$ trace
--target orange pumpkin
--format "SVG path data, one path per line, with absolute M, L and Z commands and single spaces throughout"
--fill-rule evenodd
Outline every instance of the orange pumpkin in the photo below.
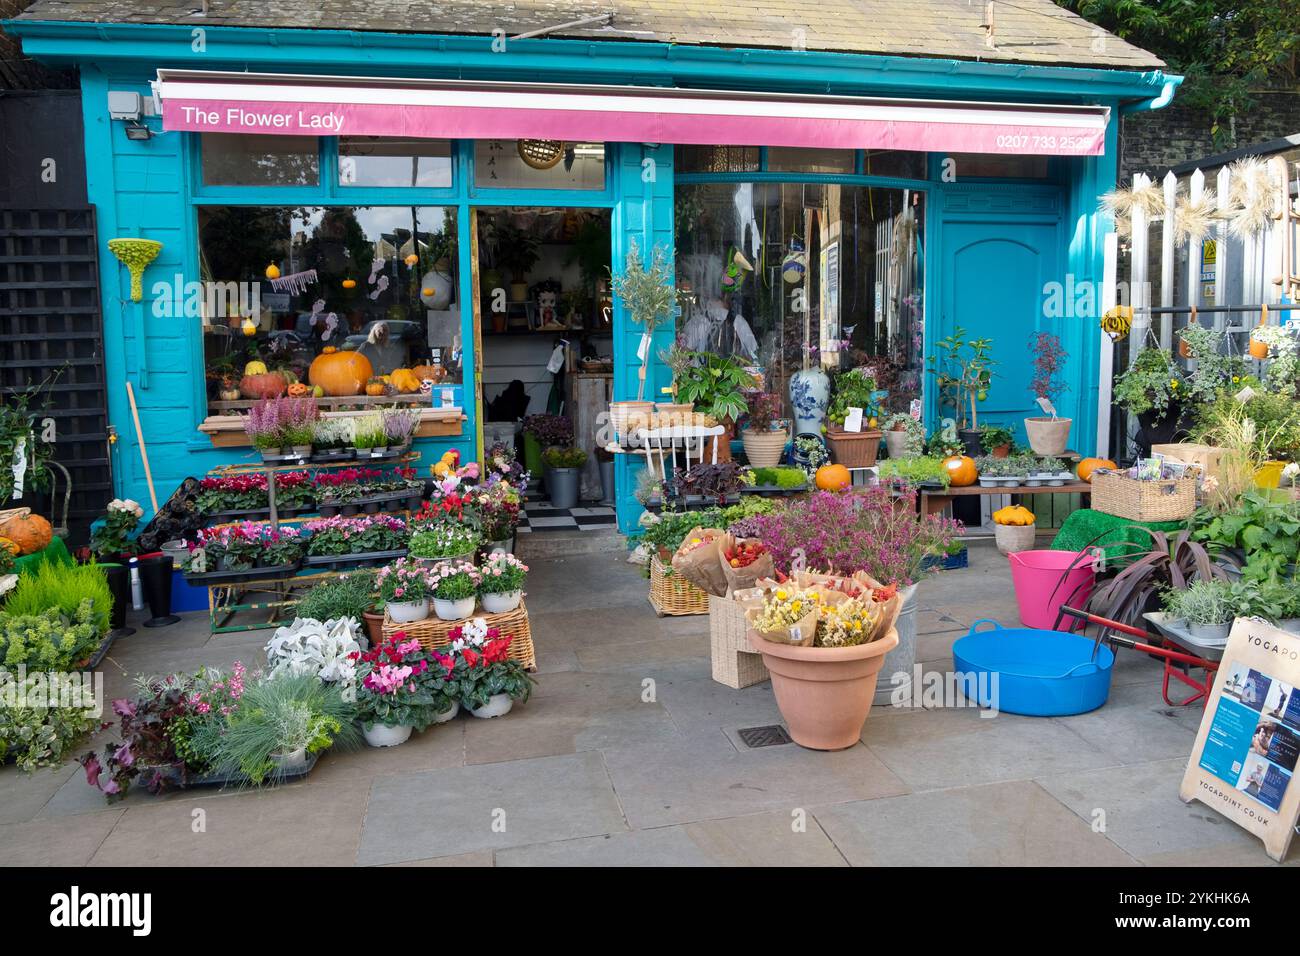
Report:
M 950 456 L 944 460 L 943 465 L 947 471 L 950 485 L 955 487 L 968 486 L 972 484 L 977 480 L 978 474 L 974 461 L 969 457 L 965 456 Z
M 295 397 L 301 397 L 310 395 L 313 391 L 309 386 L 301 382 L 294 382 L 288 386 L 288 395 Z
M 341 351 L 329 346 L 313 360 L 308 371 L 308 380 L 311 385 L 322 387 L 327 396 L 350 396 L 360 394 L 365 384 L 375 374 L 370 361 L 363 354 L 353 351 Z
M 283 375 L 278 372 L 270 372 L 262 374 L 245 375 L 241 380 L 239 387 L 240 392 L 243 397 L 249 399 L 275 398 L 285 394 L 287 383 Z
M 1080 480 L 1087 482 L 1091 481 L 1092 473 L 1098 468 L 1106 468 L 1113 469 L 1117 468 L 1116 463 L 1112 460 L 1101 458 L 1089 457 L 1081 460 L 1077 467 L 1077 475 Z
M 375 397 L 384 395 L 386 390 L 385 382 L 381 378 L 373 377 L 367 381 L 365 388 L 365 395 Z
M 17 546 L 19 555 L 32 554 L 42 550 L 49 545 L 52 538 L 52 529 L 50 523 L 43 517 L 30 513 L 28 509 L 20 509 L 17 513 L 0 523 L 0 537 L 7 538 Z
M 817 487 L 822 490 L 833 491 L 841 491 L 851 486 L 852 482 L 851 474 L 847 468 L 841 464 L 827 464 L 818 468 L 815 474 L 815 482 Z
M 421 364 L 412 367 L 411 370 L 417 380 L 422 381 L 428 379 L 437 384 L 443 381 L 446 375 L 446 371 L 444 367 L 440 365 Z

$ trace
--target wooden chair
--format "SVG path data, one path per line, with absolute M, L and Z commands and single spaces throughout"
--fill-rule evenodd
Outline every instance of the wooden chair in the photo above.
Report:
M 683 469 L 705 462 L 707 453 L 710 463 L 717 463 L 719 436 L 725 432 L 724 426 L 677 425 L 648 429 L 637 429 L 636 436 L 642 445 L 647 458 L 647 466 L 655 471 L 662 480 L 674 474 L 679 466 L 679 451 L 683 461 Z

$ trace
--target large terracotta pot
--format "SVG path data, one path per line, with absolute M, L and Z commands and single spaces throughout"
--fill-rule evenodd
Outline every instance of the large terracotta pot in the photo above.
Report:
M 841 648 L 800 647 L 769 642 L 752 630 L 747 633 L 750 644 L 760 654 L 769 671 L 777 703 L 792 739 L 805 748 L 820 750 L 838 750 L 852 746 L 857 742 L 870 711 L 879 673 L 886 655 L 899 644 L 897 631 L 892 629 L 885 637 L 870 644 Z
M 1036 455 L 1055 457 L 1061 455 L 1066 451 L 1072 420 L 1068 418 L 1026 417 L 1024 421 L 1027 437 L 1032 450 Z

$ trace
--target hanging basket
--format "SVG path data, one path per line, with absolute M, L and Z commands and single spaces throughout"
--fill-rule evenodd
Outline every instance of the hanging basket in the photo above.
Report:
M 531 168 L 539 170 L 548 170 L 557 165 L 564 156 L 564 141 L 524 139 L 517 142 L 517 151 L 522 161 Z

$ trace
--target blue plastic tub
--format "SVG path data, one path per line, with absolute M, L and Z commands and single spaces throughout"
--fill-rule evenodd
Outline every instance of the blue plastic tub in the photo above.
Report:
M 1094 641 L 1084 636 L 1060 631 L 1025 628 L 1004 628 L 995 621 L 979 620 L 974 623 L 969 633 L 952 645 L 955 670 L 968 678 L 957 683 L 968 697 L 973 690 L 980 705 L 1009 713 L 1033 716 L 1059 716 L 1086 713 L 1103 705 L 1108 697 L 1115 655 L 1111 649 L 1101 644 L 1093 658 Z M 991 630 L 979 631 L 982 624 L 993 624 Z

